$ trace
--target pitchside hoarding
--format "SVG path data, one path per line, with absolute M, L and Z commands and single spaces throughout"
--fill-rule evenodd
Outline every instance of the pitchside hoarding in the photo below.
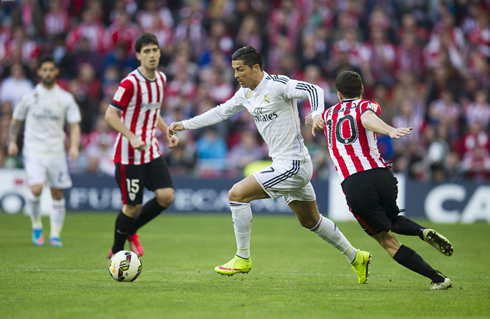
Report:
M 490 222 L 490 184 L 478 184 L 469 182 L 457 183 L 428 184 L 405 179 L 404 176 L 397 176 L 399 183 L 398 207 L 406 209 L 406 216 L 426 218 L 438 223 L 473 223 L 479 221 Z M 174 177 L 175 199 L 168 211 L 177 212 L 229 212 L 227 193 L 233 184 L 239 180 L 221 179 L 208 179 L 180 178 Z M 103 175 L 72 175 L 74 187 L 64 192 L 68 211 L 91 211 L 95 212 L 118 211 L 121 207 L 121 196 L 114 178 Z M 24 172 L 20 170 L 0 169 L 0 212 L 12 214 L 26 211 L 29 192 L 25 179 Z M 326 181 L 316 180 L 312 181 L 321 213 L 336 221 L 353 220 L 352 216 L 348 209 L 336 175 Z M 283 199 L 275 200 L 265 199 L 252 202 L 253 213 L 280 213 L 291 214 L 290 210 Z M 51 205 L 49 190 L 45 189 L 42 196 L 42 212 L 47 215 Z M 152 193 L 148 191 L 145 195 L 145 201 L 152 197 Z

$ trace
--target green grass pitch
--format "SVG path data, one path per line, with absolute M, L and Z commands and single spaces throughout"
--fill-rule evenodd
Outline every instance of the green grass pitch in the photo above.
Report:
M 115 214 L 76 213 L 67 215 L 63 236 L 64 248 L 36 247 L 31 243 L 30 222 L 28 216 L 0 214 L 0 249 L 1 255 L 0 318 L 364 318 L 490 318 L 490 255 L 487 249 L 490 242 L 490 225 L 482 223 L 467 225 L 433 225 L 425 221 L 419 221 L 424 225 L 433 226 L 452 241 L 455 248 L 453 257 L 446 257 L 416 237 L 397 236 L 401 242 L 414 249 L 435 268 L 440 270 L 453 280 L 453 288 L 445 291 L 430 291 L 430 280 L 400 266 L 372 239 L 363 232 L 356 222 L 346 222 L 337 224 L 354 246 L 371 252 L 373 256 L 368 284 L 358 286 L 357 279 L 345 257 L 315 235 L 300 227 L 294 216 L 255 215 L 252 230 L 253 270 L 248 274 L 223 277 L 213 272 L 214 267 L 231 259 L 236 251 L 231 215 L 164 214 L 140 230 L 140 239 L 145 249 L 142 275 L 134 283 L 118 283 L 109 276 L 107 254 L 112 242 Z M 49 219 L 43 218 L 45 230 L 49 230 Z

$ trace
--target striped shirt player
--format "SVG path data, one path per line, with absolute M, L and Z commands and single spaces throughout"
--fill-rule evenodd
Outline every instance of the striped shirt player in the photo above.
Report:
M 256 49 L 248 46 L 236 51 L 232 56 L 232 66 L 235 71 L 235 77 L 242 86 L 231 99 L 202 114 L 191 119 L 170 124 L 168 129 L 169 137 L 178 131 L 189 129 L 196 129 L 215 124 L 228 118 L 234 114 L 246 109 L 252 116 L 260 134 L 269 148 L 269 155 L 272 159 L 272 164 L 235 184 L 228 193 L 237 243 L 237 252 L 235 257 L 227 263 L 214 268 L 217 273 L 229 276 L 239 272 L 248 273 L 251 268 L 250 245 L 252 214 L 250 202 L 255 199 L 284 197 L 286 202 L 296 215 L 301 225 L 314 232 L 345 255 L 353 265 L 359 279 L 359 284 L 367 281 L 367 269 L 370 256 L 369 252 L 358 252 L 349 242 L 332 221 L 320 215 L 316 202 L 316 196 L 310 181 L 313 173 L 312 161 L 303 140 L 296 99 L 309 99 L 312 114 L 320 118 L 324 108 L 324 92 L 319 86 L 280 75 L 270 75 L 262 69 L 262 58 Z
M 127 240 L 132 251 L 141 256 L 144 252 L 138 238 L 137 230 L 157 216 L 172 203 L 174 196 L 173 184 L 169 169 L 159 150 L 159 144 L 156 138 L 156 127 L 165 133 L 168 128 L 160 115 L 160 111 L 164 97 L 164 88 L 166 81 L 165 74 L 157 70 L 161 54 L 157 38 L 152 33 L 144 33 L 136 41 L 135 45 L 136 57 L 141 63 L 139 67 L 127 75 L 120 84 L 105 114 L 105 119 L 118 133 L 114 147 L 115 177 L 121 191 L 123 206 L 116 219 L 116 226 L 114 230 L 114 241 L 109 253 L 109 257 L 123 249 Z M 145 188 L 154 192 L 155 196 L 143 205 L 143 194 Z M 178 138 L 173 137 L 168 139 L 168 146 L 172 148 L 178 144 Z
M 349 176 L 355 173 L 374 168 L 389 167 L 381 156 L 377 146 L 376 133 L 367 129 L 362 125 L 361 116 L 365 111 L 371 111 L 379 116 L 381 109 L 379 105 L 375 102 L 364 99 L 346 99 L 336 105 L 329 108 L 323 113 L 323 117 L 325 124 L 325 134 L 327 138 L 328 151 L 338 173 L 341 182 Z
M 156 79 L 151 81 L 144 77 L 138 69 L 136 69 L 123 79 L 112 100 L 110 107 L 115 108 L 121 112 L 121 120 L 135 135 L 145 142 L 146 146 L 144 150 L 138 150 L 131 147 L 128 139 L 119 133 L 117 137 L 113 152 L 114 156 L 114 163 L 136 165 L 148 163 L 161 155 L 158 142 L 156 138 L 156 127 L 160 113 L 160 109 L 164 98 L 164 86 L 166 82 L 166 76 L 163 72 L 155 71 Z
M 334 163 L 340 179 L 342 188 L 351 211 L 365 232 L 376 240 L 389 254 L 395 261 L 409 269 L 431 279 L 433 283 L 431 289 L 437 290 L 449 288 L 452 284 L 451 280 L 425 262 L 414 250 L 398 242 L 393 233 L 412 236 L 417 236 L 448 256 L 452 255 L 453 247 L 447 239 L 432 229 L 426 228 L 401 215 L 396 202 L 398 193 L 397 180 L 381 156 L 377 146 L 376 133 L 387 135 L 392 138 L 397 139 L 409 135 L 413 128 L 409 127 L 394 128 L 379 118 L 381 108 L 377 103 L 369 100 L 361 99 L 364 89 L 360 75 L 351 71 L 344 71 L 337 76 L 335 83 L 340 103 L 327 109 L 323 115 L 323 122 L 330 156 Z M 307 116 L 307 127 L 312 122 L 312 118 Z

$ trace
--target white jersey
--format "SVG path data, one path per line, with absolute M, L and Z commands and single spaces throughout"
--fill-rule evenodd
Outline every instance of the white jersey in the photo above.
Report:
M 312 109 L 313 116 L 322 114 L 324 110 L 324 91 L 316 85 L 301 81 L 292 80 L 285 76 L 271 75 L 264 72 L 264 77 L 254 90 L 247 88 L 240 88 L 230 100 L 206 112 L 191 119 L 182 121 L 185 129 L 196 129 L 215 124 L 228 118 L 232 115 L 246 108 L 254 119 L 259 132 L 269 147 L 269 156 L 274 159 L 309 161 L 310 157 L 301 134 L 300 125 L 300 119 L 297 106 L 297 99 L 309 99 Z
M 65 121 L 69 123 L 77 123 L 81 121 L 81 114 L 73 96 L 68 92 L 56 85 L 49 90 L 38 84 L 33 90 L 23 95 L 13 112 L 13 118 L 25 122 L 23 154 L 26 156 L 34 157 L 53 158 L 65 156 L 65 149 L 64 145 L 65 137 L 64 127 Z

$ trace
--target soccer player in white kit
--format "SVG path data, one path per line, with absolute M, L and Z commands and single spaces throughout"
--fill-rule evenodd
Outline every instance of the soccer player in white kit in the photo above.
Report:
M 360 283 L 366 283 L 368 272 L 368 267 L 371 257 L 370 253 L 358 250 L 353 247 L 334 223 L 320 214 L 317 206 L 315 193 L 310 181 L 313 171 L 311 159 L 300 132 L 300 120 L 297 107 L 297 99 L 309 99 L 313 114 L 321 115 L 324 109 L 324 94 L 322 88 L 309 83 L 290 79 L 286 76 L 270 75 L 262 70 L 262 57 L 254 47 L 246 46 L 236 51 L 232 56 L 232 66 L 235 71 L 235 77 L 242 86 L 230 100 L 194 118 L 180 122 L 171 123 L 167 131 L 170 137 L 178 131 L 196 129 L 215 124 L 228 118 L 232 115 L 245 109 L 252 114 L 258 129 L 269 148 L 269 155 L 273 160 L 272 166 L 259 171 L 235 184 L 228 193 L 237 244 L 237 252 L 232 260 L 215 268 L 216 273 L 230 276 L 236 273 L 248 273 L 253 265 L 250 253 L 250 245 L 252 214 L 250 202 L 257 199 L 270 198 L 276 199 L 283 196 L 302 226 L 314 232 L 346 256 L 351 263 Z
M 9 132 L 8 154 L 14 156 L 20 153 L 16 142 L 22 122 L 25 121 L 23 156 L 27 179 L 31 192 L 29 202 L 32 225 L 32 242 L 39 247 L 44 245 L 43 225 L 41 220 L 40 197 L 45 182 L 50 186 L 53 203 L 53 207 L 50 213 L 50 245 L 58 247 L 63 246 L 60 237 L 66 212 L 64 196 L 64 190 L 72 186 L 65 154 L 65 137 L 64 126 L 66 121 L 69 125 L 70 135 L 70 147 L 68 153 L 70 158 L 77 159 L 79 154 L 81 114 L 73 96 L 55 83 L 59 71 L 54 58 L 50 55 L 44 55 L 40 60 L 37 72 L 41 82 L 31 91 L 22 96 L 14 110 Z

